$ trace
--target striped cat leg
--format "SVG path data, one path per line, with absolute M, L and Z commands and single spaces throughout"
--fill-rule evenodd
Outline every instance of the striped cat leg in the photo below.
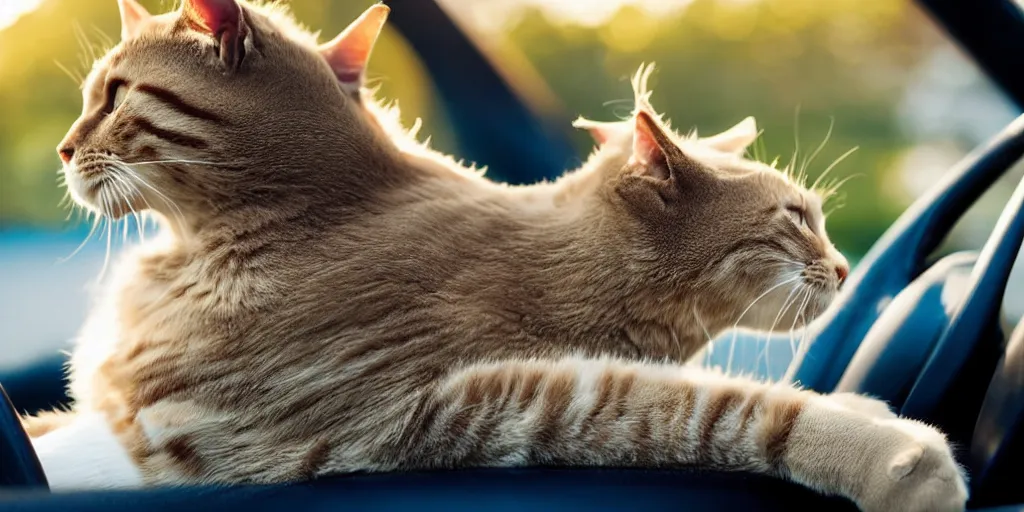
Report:
M 566 465 L 664 467 L 695 465 L 708 468 L 751 471 L 790 479 L 825 493 L 844 495 L 867 511 L 963 511 L 967 488 L 942 435 L 932 428 L 906 420 L 871 417 L 825 395 L 710 373 L 696 368 L 594 359 L 571 358 L 558 361 L 511 361 L 470 366 L 452 375 L 416 410 L 407 448 L 396 456 L 415 467 L 512 466 L 545 464 Z

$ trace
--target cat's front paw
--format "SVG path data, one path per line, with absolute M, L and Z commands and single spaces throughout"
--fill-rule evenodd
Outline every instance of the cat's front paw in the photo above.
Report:
M 861 508 L 867 512 L 960 512 L 964 510 L 968 496 L 967 484 L 961 468 L 957 463 L 943 435 L 932 427 L 910 420 L 879 420 L 879 426 L 892 431 L 882 448 L 883 455 L 875 467 L 874 473 L 864 491 L 864 496 L 858 502 Z
M 881 400 L 864 395 L 850 392 L 839 392 L 828 395 L 829 399 L 838 404 L 849 409 L 865 414 L 874 418 L 890 419 L 897 418 L 897 414 L 893 412 L 888 403 Z

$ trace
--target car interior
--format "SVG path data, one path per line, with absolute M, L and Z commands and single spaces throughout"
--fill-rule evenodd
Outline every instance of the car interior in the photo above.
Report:
M 1024 464 L 1024 323 L 1007 327 L 1000 322 L 1003 296 L 1024 237 L 1024 181 L 1018 185 L 980 251 L 963 251 L 935 257 L 937 248 L 963 214 L 1024 155 L 1024 114 L 953 167 L 896 220 L 852 270 L 833 307 L 809 326 L 807 349 L 797 355 L 789 380 L 819 392 L 860 392 L 885 400 L 901 415 L 934 424 L 948 434 L 970 479 L 970 511 L 1024 511 L 1024 490 L 1015 464 Z M 552 510 L 788 510 L 804 506 L 814 509 L 857 510 L 852 503 L 769 477 L 694 469 L 540 468 L 459 470 L 393 474 L 352 474 L 291 485 L 175 488 L 52 493 L 17 415 L 67 403 L 63 356 L 53 356 L 0 375 L 0 509 L 12 511 L 107 510 L 185 511 L 199 509 L 241 508 L 247 510 Z M 550 120 L 537 115 L 507 83 L 490 59 L 433 0 L 389 0 L 391 22 L 423 60 L 467 158 L 500 168 L 511 183 L 529 183 L 557 173 L 576 154 Z M 1018 107 L 1024 107 L 1024 7 L 1014 0 L 915 0 Z M 739 368 L 757 374 L 757 361 L 738 361 Z M 536 174 L 513 173 L 524 168 Z

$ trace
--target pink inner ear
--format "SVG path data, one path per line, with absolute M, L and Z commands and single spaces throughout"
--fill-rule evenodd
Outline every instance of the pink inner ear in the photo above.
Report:
M 134 0 L 118 0 L 119 9 L 121 17 L 121 37 L 124 42 L 137 36 L 144 21 L 151 17 L 146 9 Z
M 192 19 L 201 23 L 203 29 L 212 35 L 217 36 L 226 31 L 238 26 L 241 14 L 240 8 L 235 0 L 186 0 L 183 6 L 185 12 Z
M 320 52 L 341 82 L 358 86 L 361 80 L 373 48 L 390 11 L 388 7 L 382 4 L 375 4 L 369 8 L 334 39 L 320 47 Z
M 664 159 L 662 151 L 652 130 L 653 119 L 645 112 L 641 111 L 636 115 L 633 139 L 633 159 L 637 162 L 644 165 L 650 165 L 658 162 Z

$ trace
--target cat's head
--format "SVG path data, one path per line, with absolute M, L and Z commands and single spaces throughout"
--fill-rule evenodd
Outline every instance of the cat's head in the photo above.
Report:
M 154 209 L 169 219 L 197 224 L 217 213 L 245 203 L 272 203 L 309 196 L 310 191 L 329 190 L 333 184 L 327 170 L 337 168 L 336 160 L 361 156 L 373 135 L 357 99 L 365 65 L 389 10 L 380 3 L 371 7 L 334 40 L 321 46 L 277 5 L 256 5 L 241 0 L 184 0 L 178 10 L 153 16 L 133 0 L 119 0 L 122 24 L 121 42 L 95 63 L 83 85 L 83 112 L 57 147 L 72 196 L 81 206 L 114 219 L 132 211 Z
M 588 129 L 602 145 L 599 173 L 604 172 L 599 197 L 610 207 L 623 238 L 619 242 L 635 268 L 651 287 L 669 286 L 691 296 L 680 299 L 694 307 L 705 322 L 718 329 L 734 325 L 758 329 L 789 329 L 814 319 L 830 304 L 849 271 L 848 262 L 829 240 L 822 210 L 823 197 L 772 166 L 744 158 L 745 149 L 759 136 L 753 118 L 748 118 L 730 130 L 709 138 L 681 137 L 670 129 L 651 108 L 645 82 L 652 68 L 648 67 L 634 77 L 637 105 L 630 120 L 611 123 L 577 122 L 577 126 Z

